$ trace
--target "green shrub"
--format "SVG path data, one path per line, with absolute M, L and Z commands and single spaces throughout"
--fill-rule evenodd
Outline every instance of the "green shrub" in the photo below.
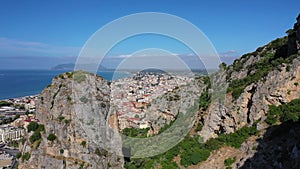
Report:
M 66 118 L 64 116 L 60 115 L 58 117 L 59 122 L 61 122 Z
M 202 161 L 205 161 L 210 156 L 210 152 L 218 149 L 225 145 L 234 147 L 238 147 L 248 138 L 252 135 L 257 134 L 256 123 L 252 126 L 248 127 L 246 126 L 238 130 L 235 133 L 227 134 L 228 135 L 222 134 L 217 138 L 213 138 L 204 143 L 198 142 L 201 138 L 198 136 L 190 137 L 189 134 L 178 144 L 176 146 L 164 153 L 150 158 L 138 159 L 131 159 L 131 161 L 126 161 L 124 165 L 126 169 L 131 168 L 147 168 L 145 169 L 155 168 L 160 165 L 163 168 L 179 168 L 176 163 L 169 163 L 179 154 L 181 159 L 180 164 L 186 167 L 192 165 L 197 164 Z
M 22 157 L 22 161 L 26 160 L 27 161 L 30 159 L 31 155 L 29 152 L 25 152 L 27 153 L 24 153 Z
M 291 68 L 289 64 L 286 68 L 286 71 L 289 72 Z
M 78 82 L 76 83 L 80 83 L 84 81 L 85 81 L 86 77 L 85 72 L 79 71 L 75 72 L 74 71 L 73 79 L 74 77 L 74 81 Z
M 41 135 L 39 131 L 35 131 L 30 137 L 29 139 L 32 144 L 36 141 L 40 140 L 41 139 Z
M 225 160 L 224 161 L 224 165 L 228 167 L 229 167 L 236 161 L 236 157 L 232 158 L 229 158 Z
M 45 131 L 45 127 L 44 124 L 39 124 L 37 131 L 44 133 L 45 133 L 46 129 Z
M 265 120 L 266 124 L 267 122 L 270 126 L 278 121 L 283 122 L 285 122 L 290 120 L 295 122 L 299 120 L 300 114 L 300 99 L 295 99 L 290 102 L 286 104 L 280 105 L 276 107 L 277 106 L 271 105 L 269 106 L 269 110 L 267 115 L 267 119 Z
M 49 134 L 47 138 L 49 141 L 53 141 L 57 138 L 55 134 L 51 133 L 52 134 Z
M 201 131 L 203 127 L 203 123 L 202 122 L 198 122 L 197 126 L 195 130 L 197 131 Z
M 35 131 L 37 130 L 39 126 L 37 122 L 30 122 L 27 127 L 27 130 L 28 132 Z
M 17 160 L 18 159 L 22 157 L 22 153 L 20 152 L 18 152 L 16 156 Z
M 86 141 L 82 141 L 81 144 L 85 149 L 87 142 Z
M 122 131 L 123 135 L 125 135 L 131 137 L 136 137 L 143 138 L 147 137 L 147 134 L 150 128 L 143 129 L 131 128 L 126 128 Z
M 71 121 L 71 119 L 66 119 L 64 120 L 65 124 L 69 124 Z
M 5 106 L 11 106 L 13 104 L 6 101 L 0 101 L 0 107 Z

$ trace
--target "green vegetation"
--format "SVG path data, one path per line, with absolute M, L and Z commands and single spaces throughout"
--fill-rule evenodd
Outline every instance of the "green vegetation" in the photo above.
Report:
M 22 155 L 22 161 L 26 160 L 27 161 L 30 159 L 31 155 L 29 152 L 26 152 L 26 153 Z
M 167 101 L 176 101 L 180 100 L 180 96 L 177 94 L 175 94 L 173 93 L 171 91 L 167 97 Z
M 220 69 L 226 69 L 227 65 L 226 63 L 222 62 L 219 66 Z
M 245 126 L 233 133 L 227 134 L 228 135 L 220 134 L 218 138 L 214 139 L 221 144 L 219 145 L 225 145 L 230 146 L 236 148 L 240 148 L 241 144 L 248 138 L 253 135 L 256 135 L 258 132 L 256 128 L 256 124 L 250 127 L 246 126 Z M 206 144 L 207 146 L 211 146 L 209 143 L 210 139 Z
M 300 114 L 300 99 L 296 99 L 289 102 L 289 103 L 277 106 L 277 107 L 273 105 L 270 105 L 269 108 L 267 119 L 264 121 L 270 125 L 272 125 L 277 122 L 279 121 L 282 122 L 290 121 L 290 120 L 295 122 L 299 120 Z
M 227 90 L 228 93 L 231 92 L 234 99 L 237 99 L 243 91 L 245 87 L 253 83 L 263 79 L 270 71 L 272 71 L 277 68 L 283 63 L 285 63 L 289 64 L 293 60 L 295 56 L 286 56 L 286 50 L 282 49 L 287 42 L 287 37 L 283 37 L 285 38 L 278 38 L 262 48 L 257 49 L 255 52 L 248 54 L 244 55 L 240 60 L 236 60 L 233 64 L 232 66 L 234 71 L 240 71 L 243 67 L 244 63 L 246 59 L 245 58 L 249 55 L 259 55 L 263 57 L 258 63 L 250 65 L 247 67 L 248 73 L 248 75 L 245 78 L 232 80 L 230 81 L 229 86 Z M 230 77 L 232 72 L 228 72 L 228 74 L 227 78 Z M 249 74 L 251 70 L 255 72 L 251 74 Z M 287 71 L 289 71 L 290 67 L 287 67 Z M 275 50 L 276 52 L 273 51 Z
M 64 116 L 60 115 L 58 117 L 59 122 L 61 122 L 66 118 Z
M 231 168 L 231 165 L 236 161 L 236 157 L 232 158 L 229 158 L 225 160 L 224 159 L 224 164 L 226 167 L 226 169 Z
M 35 131 L 30 137 L 29 139 L 32 144 L 36 141 L 40 140 L 41 139 L 41 135 L 40 132 Z
M 25 105 L 23 104 L 15 104 L 14 107 L 18 109 L 25 110 Z
M 58 89 L 54 94 L 52 98 L 53 100 L 52 99 L 51 104 L 50 111 L 52 109 L 54 105 L 54 101 L 57 95 L 61 89 L 63 85 L 61 84 L 60 84 Z
M 0 107 L 5 106 L 11 106 L 13 104 L 6 101 L 0 101 Z
M 38 124 L 38 123 L 33 121 L 32 123 L 31 121 L 27 127 L 27 131 L 30 132 L 32 131 L 37 132 L 45 132 L 45 126 L 42 124 Z
M 83 169 L 84 165 L 84 161 L 83 164 L 82 162 L 80 166 L 79 169 Z
M 64 74 L 61 74 L 57 76 L 60 77 L 58 78 L 64 79 Z
M 125 168 L 129 169 L 140 168 L 148 169 L 153 168 L 160 166 L 163 168 L 168 169 L 170 168 L 173 169 L 179 168 L 175 162 L 173 162 L 174 157 L 180 155 L 181 159 L 180 164 L 186 167 L 192 165 L 198 164 L 199 162 L 207 160 L 210 155 L 211 151 L 216 150 L 226 145 L 236 148 L 239 148 L 244 141 L 251 136 L 257 134 L 256 123 L 251 127 L 246 126 L 238 130 L 234 133 L 228 134 L 222 134 L 217 138 L 213 138 L 206 142 L 207 143 L 202 143 L 202 138 L 197 135 L 193 137 L 189 136 L 189 134 L 177 145 L 171 149 L 166 152 L 156 156 L 150 158 L 138 159 L 131 159 L 131 161 L 125 161 Z
M 76 71 L 75 73 L 74 71 L 73 79 L 74 77 L 74 81 L 78 82 L 76 83 L 80 83 L 84 81 L 85 81 L 86 77 L 85 73 L 86 75 L 86 73 L 82 71 Z
M 9 142 L 8 145 L 8 146 L 18 148 L 19 147 L 19 143 L 17 141 L 13 140 Z
M 18 159 L 22 157 L 22 153 L 20 152 L 19 151 L 16 155 L 17 160 Z
M 40 132 L 46 133 L 45 132 L 45 128 L 44 124 L 39 124 L 39 126 L 37 130 Z
M 286 71 L 289 72 L 291 68 L 289 64 L 288 66 L 287 64 Z
M 81 144 L 85 149 L 87 142 L 86 141 L 82 141 Z
M 198 123 L 196 128 L 195 131 L 201 131 L 203 127 L 203 123 L 201 121 L 199 122 Z
M 66 119 L 64 120 L 65 124 L 69 124 L 71 121 L 71 119 Z
M 49 134 L 47 138 L 49 141 L 53 141 L 57 138 L 55 134 L 51 133 L 52 134 Z
M 20 117 L 20 115 L 17 115 L 13 118 L 10 117 L 8 118 L 4 116 L 0 116 L 0 117 L 2 120 L 1 124 L 0 122 L 1 126 L 3 124 L 8 124 L 14 121 Z
M 96 148 L 95 153 L 96 155 L 101 156 L 101 153 L 99 148 Z
M 73 72 L 66 72 L 66 74 L 68 78 L 72 78 L 73 76 Z
M 143 138 L 147 137 L 147 134 L 150 128 L 143 129 L 131 128 L 126 128 L 122 131 L 123 135 L 125 135 L 131 137 Z
M 208 107 L 211 102 L 211 95 L 209 93 L 209 89 L 211 88 L 211 84 L 210 79 L 209 77 L 204 77 L 203 81 L 205 82 L 203 83 L 207 85 L 205 90 L 201 95 L 199 99 L 199 108 L 203 108 L 201 109 L 205 111 Z
M 199 136 L 192 138 L 188 136 L 184 139 L 184 141 L 179 144 L 180 153 L 181 155 L 181 159 L 180 164 L 186 167 L 192 165 L 194 165 L 202 161 L 205 161 L 210 155 L 210 150 L 206 148 L 205 147 L 203 144 L 199 143 Z
M 299 84 L 300 83 L 296 82 L 293 84 L 297 87 Z
M 64 149 L 60 149 L 60 154 L 63 154 L 64 153 Z
M 37 122 L 30 122 L 28 126 L 27 125 L 27 130 L 28 132 L 35 131 L 38 129 L 39 125 Z

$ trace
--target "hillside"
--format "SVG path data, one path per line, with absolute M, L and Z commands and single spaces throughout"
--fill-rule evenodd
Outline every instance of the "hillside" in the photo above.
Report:
M 205 91 L 200 98 L 200 108 L 196 122 L 194 127 L 181 143 L 165 153 L 148 159 L 132 159 L 126 162 L 126 168 L 219 168 L 300 168 L 298 161 L 300 149 L 298 134 L 298 122 L 299 112 L 273 114 L 269 107 L 274 106 L 287 105 L 287 110 L 299 110 L 299 102 L 294 100 L 300 98 L 300 92 L 299 88 L 300 78 L 300 14 L 293 29 L 289 30 L 286 37 L 279 38 L 262 47 L 258 48 L 255 52 L 244 55 L 229 66 L 222 64 L 223 70 L 218 72 L 211 77 L 211 81 L 216 84 L 220 81 L 226 81 L 228 87 L 223 101 L 216 99 L 211 99 L 209 95 Z M 290 107 L 289 103 L 297 104 L 293 107 Z M 281 134 L 275 135 L 279 130 Z M 272 125 L 269 121 L 275 122 Z M 286 144 L 282 145 L 284 141 Z
M 300 132 L 299 128 L 300 102 L 300 14 L 293 29 L 287 31 L 287 36 L 275 40 L 251 53 L 244 55 L 228 67 L 224 64 L 220 65 L 221 69 L 210 77 L 197 77 L 191 83 L 168 92 L 157 98 L 148 106 L 150 114 L 145 117 L 151 121 L 149 129 L 127 128 L 126 133 L 131 136 L 142 138 L 147 138 L 156 143 L 161 140 L 151 140 L 151 137 L 158 135 L 164 136 L 163 133 L 174 126 L 173 131 L 192 126 L 192 128 L 178 144 L 166 152 L 152 157 L 142 158 L 128 157 L 123 148 L 129 151 L 129 156 L 135 151 L 150 155 L 154 149 L 165 148 L 154 145 L 141 149 L 134 147 L 135 143 L 126 148 L 126 139 L 116 136 L 109 126 L 110 118 L 116 126 L 118 118 L 113 114 L 110 102 L 111 84 L 100 77 L 81 71 L 65 73 L 54 78 L 52 83 L 41 93 L 39 102 L 37 106 L 37 118 L 44 127 L 38 127 L 27 136 L 26 140 L 21 147 L 22 154 L 28 157 L 20 163 L 19 168 L 110 168 L 174 169 L 179 168 L 197 169 L 204 168 L 300 168 Z M 224 88 L 227 87 L 223 97 L 218 93 L 212 96 L 212 93 Z M 178 135 L 164 135 L 171 140 Z M 167 141 L 162 146 L 169 146 Z M 103 146 L 113 151 L 107 151 Z M 148 141 L 141 144 L 148 145 Z

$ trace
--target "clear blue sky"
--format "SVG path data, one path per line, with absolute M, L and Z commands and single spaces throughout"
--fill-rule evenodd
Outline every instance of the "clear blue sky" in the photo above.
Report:
M 71 1 L 59 0 L 44 1 L 38 0 L 31 0 L 27 1 L 23 0 L 1 0 L 0 5 L 0 67 L 5 68 L 4 61 L 12 63 L 22 57 L 29 58 L 42 57 L 48 63 L 41 63 L 39 68 L 62 62 L 69 62 L 68 58 L 71 58 L 77 55 L 80 49 L 92 34 L 104 25 L 122 16 L 139 12 L 161 12 L 176 15 L 189 21 L 195 25 L 206 34 L 212 42 L 219 53 L 231 55 L 235 57 L 247 52 L 253 51 L 258 47 L 278 37 L 284 36 L 286 30 L 293 27 L 296 17 L 300 11 L 300 1 L 296 0 L 289 1 L 283 0 L 254 0 L 250 1 L 238 0 L 218 0 L 211 1 L 189 0 L 113 0 L 106 1 L 101 0 L 75 0 Z M 126 47 L 120 47 L 116 53 L 128 54 L 134 48 Z M 176 53 L 184 53 L 184 51 L 174 49 Z M 134 41 L 130 46 L 134 45 Z

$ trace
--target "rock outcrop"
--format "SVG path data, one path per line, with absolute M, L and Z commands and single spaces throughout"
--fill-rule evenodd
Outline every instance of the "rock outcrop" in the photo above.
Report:
M 237 161 L 231 167 L 236 168 L 299 168 L 298 158 L 299 152 L 299 148 L 297 142 L 299 139 L 294 129 L 299 127 L 299 123 L 285 124 L 271 128 L 265 121 L 268 115 L 269 105 L 282 105 L 300 97 L 300 44 L 300 14 L 293 29 L 288 31 L 288 36 L 277 39 L 265 46 L 259 48 L 253 53 L 247 54 L 236 60 L 233 64 L 226 68 L 225 72 L 229 86 L 224 102 L 212 101 L 203 118 L 204 126 L 199 134 L 205 141 L 211 138 L 218 137 L 219 134 L 225 134 L 232 133 L 244 126 L 249 126 L 257 122 L 257 128 L 260 132 L 260 134 L 246 141 L 235 156 Z M 216 168 L 224 167 L 223 164 L 210 166 Z M 204 161 L 203 166 L 201 164 L 196 167 L 202 168 L 207 164 Z M 214 154 L 208 159 L 213 160 Z M 214 153 L 219 154 L 222 149 Z M 233 154 L 226 156 L 226 158 L 233 156 Z M 224 74 L 224 72 L 219 72 L 216 74 Z
M 23 169 L 34 168 L 46 168 L 51 169 L 66 168 L 70 169 L 87 168 L 99 169 L 108 168 L 114 168 L 118 169 L 123 168 L 123 158 L 117 155 L 121 154 L 121 144 L 113 136 L 113 132 L 108 128 L 107 119 L 110 103 L 110 89 L 107 81 L 100 77 L 84 72 L 77 72 L 73 73 L 65 73 L 54 78 L 52 84 L 47 87 L 40 95 L 40 99 L 37 105 L 37 112 L 36 116 L 45 127 L 45 133 L 41 133 L 40 145 L 35 148 L 28 138 L 22 148 L 23 153 L 29 152 L 31 155 L 29 161 L 20 162 L 19 168 Z M 48 135 L 53 134 L 57 137 L 54 141 L 49 141 Z M 108 151 L 109 144 L 114 146 L 114 151 Z
M 246 81 L 250 81 L 250 83 L 245 83 L 245 85 L 237 98 L 234 98 L 232 92 L 227 93 L 224 102 L 212 102 L 205 117 L 203 129 L 200 134 L 205 140 L 214 137 L 221 133 L 231 133 L 244 126 L 253 124 L 256 121 L 261 121 L 258 125 L 261 130 L 264 126 L 263 122 L 266 117 L 269 105 L 278 105 L 286 103 L 296 98 L 300 98 L 300 92 L 298 83 L 300 82 L 300 60 L 299 47 L 294 45 L 300 41 L 300 21 L 298 16 L 294 29 L 292 30 L 294 33 L 282 39 L 278 39 L 263 47 L 257 49 L 257 51 L 250 54 L 245 55 L 241 58 L 235 61 L 233 65 L 229 66 L 226 70 L 227 78 L 227 83 L 243 83 Z M 281 63 L 267 70 L 267 72 L 262 72 L 263 67 L 258 67 L 259 64 L 264 62 L 271 65 L 276 61 Z M 252 75 L 256 75 L 260 77 L 258 80 L 251 80 L 257 77 Z M 218 74 L 224 74 L 224 72 L 218 72 Z M 271 62 L 269 64 L 266 60 Z M 265 75 L 261 76 L 264 73 Z

